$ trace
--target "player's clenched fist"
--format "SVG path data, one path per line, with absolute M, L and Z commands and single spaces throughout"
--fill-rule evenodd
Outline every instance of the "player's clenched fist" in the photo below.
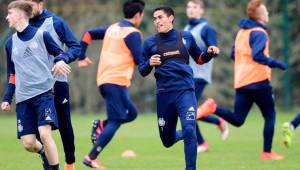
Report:
M 161 60 L 160 55 L 156 54 L 152 56 L 151 56 L 149 64 L 151 65 L 149 66 L 156 66 L 161 65 Z
M 81 60 L 78 62 L 78 66 L 79 68 L 83 68 L 87 67 L 93 63 L 89 58 L 89 57 L 84 58 L 86 59 Z
M 11 109 L 11 107 L 9 103 L 7 102 L 2 102 L 1 107 L 2 111 L 10 111 Z
M 215 46 L 209 46 L 207 50 L 207 53 L 215 55 L 218 55 L 220 52 L 219 48 Z

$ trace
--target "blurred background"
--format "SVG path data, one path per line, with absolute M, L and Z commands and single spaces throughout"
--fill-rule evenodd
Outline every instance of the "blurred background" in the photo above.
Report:
M 270 36 L 271 48 L 271 56 L 279 60 L 288 62 L 290 66 L 288 70 L 284 72 L 273 68 L 273 80 L 272 80 L 277 107 L 287 109 L 299 106 L 300 100 L 300 27 L 300 0 L 265 0 L 264 2 L 269 10 L 270 16 L 270 22 L 268 25 Z M 221 53 L 215 61 L 213 76 L 213 83 L 206 88 L 203 98 L 214 97 L 221 106 L 232 106 L 234 102 L 233 75 L 233 63 L 230 59 L 229 54 L 234 41 L 234 37 L 238 29 L 237 25 L 240 19 L 246 17 L 246 6 L 249 0 L 213 0 L 215 1 L 204 0 L 205 4 L 205 17 L 216 30 L 218 34 L 218 42 Z M 101 25 L 109 25 L 117 21 L 122 20 L 122 8 L 123 0 L 46 0 L 45 3 L 47 8 L 66 20 L 79 39 L 84 31 L 89 28 Z M 101 46 L 101 41 L 95 41 L 90 45 L 87 53 L 94 63 L 91 67 L 84 69 L 79 69 L 76 62 L 72 64 L 72 72 L 69 77 L 70 87 L 71 101 L 73 113 L 81 114 L 94 113 L 105 113 L 105 109 L 102 98 L 98 92 L 96 85 L 96 73 L 99 56 L 99 50 Z M 155 81 L 153 75 L 143 79 L 136 70 L 130 90 L 132 98 L 141 113 L 151 113 L 155 112 Z M 151 13 L 153 8 L 162 5 L 167 5 L 172 7 L 175 11 L 175 28 L 182 29 L 188 22 L 185 13 L 186 0 L 146 0 L 145 18 L 142 24 L 141 29 L 145 37 L 156 32 L 153 26 Z M 0 0 L 0 73 L 0 94 L 2 99 L 5 90 L 6 74 L 6 58 L 4 48 L 5 40 L 14 31 L 9 29 L 5 18 L 7 13 L 6 6 L 11 1 L 5 0 Z M 14 114 L 14 109 L 9 113 L 0 113 L 3 114 Z

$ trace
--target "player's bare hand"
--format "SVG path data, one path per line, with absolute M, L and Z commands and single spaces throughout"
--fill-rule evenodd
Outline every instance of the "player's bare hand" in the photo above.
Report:
M 62 60 L 60 61 L 59 61 L 53 66 L 52 70 L 54 75 L 69 75 L 67 74 L 71 73 L 71 67 Z
M 157 66 L 161 65 L 161 57 L 160 59 L 161 56 L 157 54 L 156 54 L 152 56 L 151 56 L 149 64 L 151 65 L 149 66 Z
M 79 61 L 78 63 L 78 67 L 81 68 L 85 68 L 92 64 L 93 62 L 88 58 L 90 57 L 86 57 L 85 59 Z
M 11 109 L 11 105 L 7 102 L 2 102 L 1 107 L 2 111 L 10 111 Z
M 215 55 L 218 55 L 220 52 L 219 48 L 215 46 L 209 46 L 207 50 L 207 53 Z

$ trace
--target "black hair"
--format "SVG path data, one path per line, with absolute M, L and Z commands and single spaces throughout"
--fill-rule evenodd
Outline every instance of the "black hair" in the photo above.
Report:
M 123 12 L 124 16 L 126 19 L 130 19 L 134 17 L 135 14 L 139 13 L 143 13 L 144 8 L 145 4 L 145 2 L 141 0 L 127 0 L 123 5 Z
M 168 17 L 172 15 L 175 17 L 174 10 L 170 7 L 165 6 L 161 6 L 156 8 L 152 11 L 152 15 L 157 11 L 162 10 Z

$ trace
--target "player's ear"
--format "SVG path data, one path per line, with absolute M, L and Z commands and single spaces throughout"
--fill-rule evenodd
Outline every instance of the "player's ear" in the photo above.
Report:
M 169 17 L 172 22 L 173 24 L 174 22 L 174 18 L 175 20 L 174 15 L 170 15 Z

